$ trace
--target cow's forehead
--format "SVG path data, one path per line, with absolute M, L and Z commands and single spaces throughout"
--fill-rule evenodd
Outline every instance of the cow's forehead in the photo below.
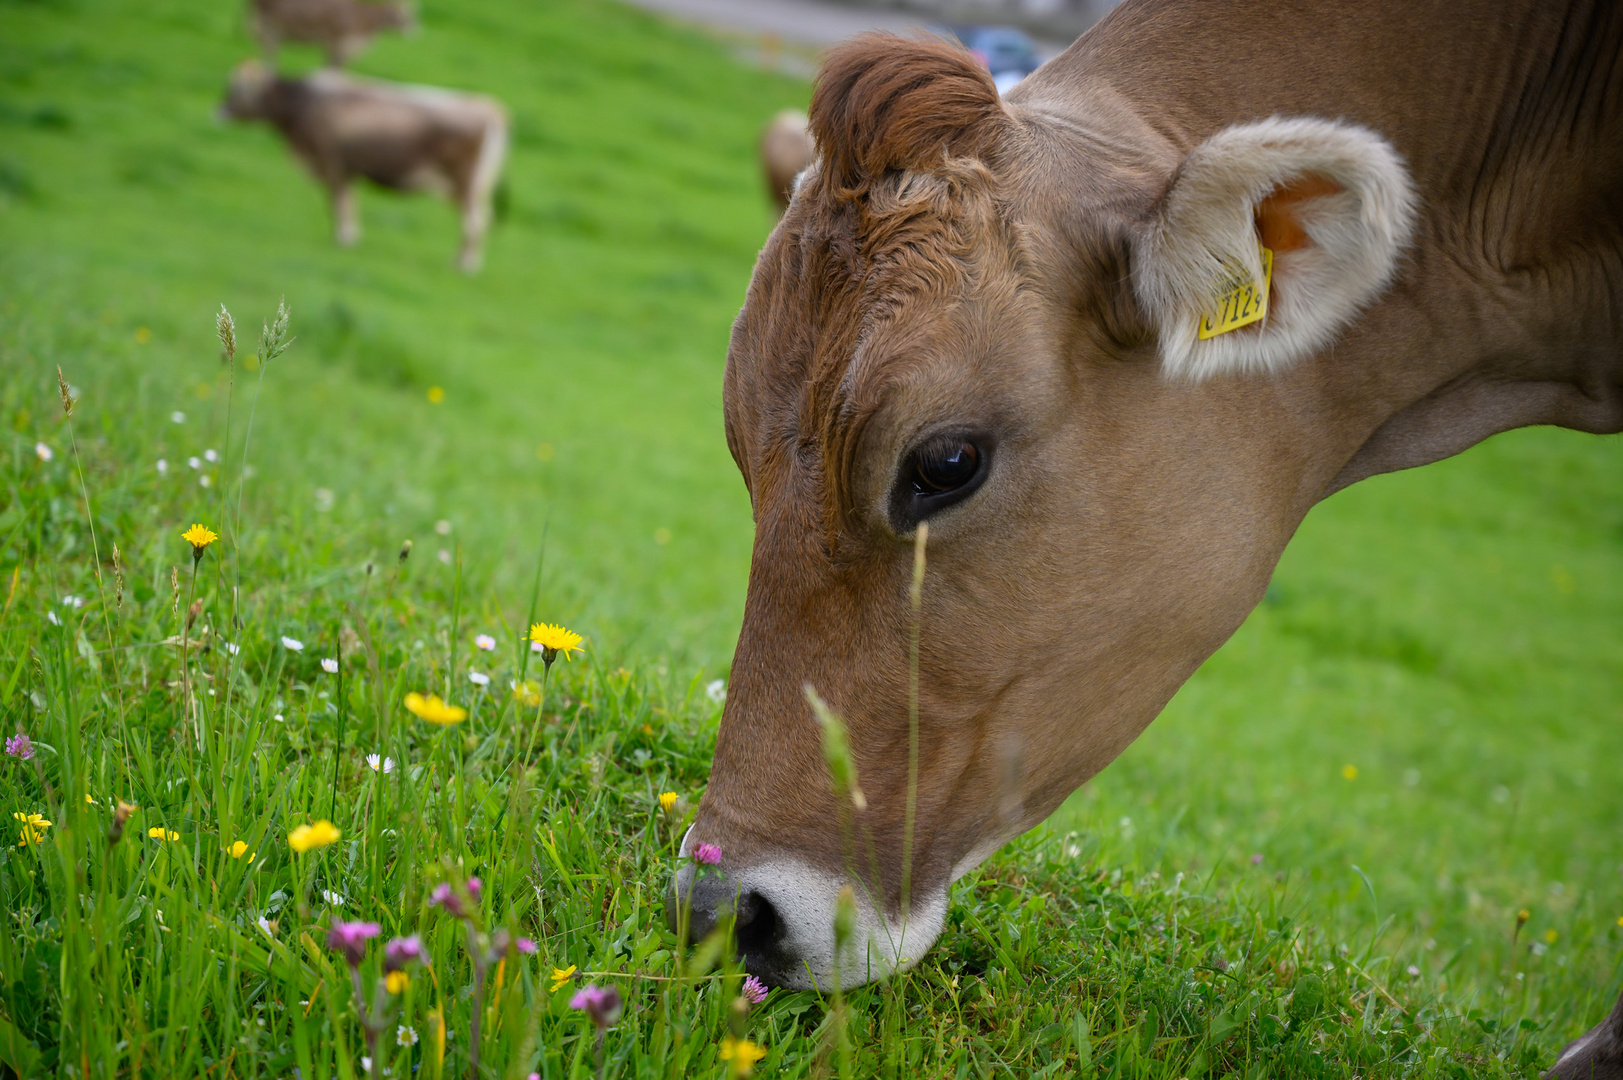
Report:
M 734 330 L 727 375 L 726 409 L 730 443 L 753 491 L 753 472 L 789 448 L 814 457 L 836 489 L 854 433 L 891 383 L 945 340 L 944 330 L 963 309 L 1019 290 L 1020 242 L 984 165 L 966 162 L 938 173 L 899 173 L 858 200 L 844 200 L 821 183 L 815 171 L 804 181 L 791 209 L 763 251 L 747 301 Z

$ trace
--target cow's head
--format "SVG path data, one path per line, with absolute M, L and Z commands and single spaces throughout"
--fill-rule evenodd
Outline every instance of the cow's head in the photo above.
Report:
M 275 82 L 275 73 L 259 60 L 249 59 L 239 64 L 233 71 L 226 95 L 220 109 L 220 116 L 224 119 L 243 121 L 266 119 L 266 109 L 270 94 Z
M 1041 108 L 1042 72 L 1009 104 L 970 56 L 950 45 L 877 36 L 839 47 L 825 62 L 810 110 L 819 156 L 761 255 L 731 342 L 725 380 L 726 437 L 753 501 L 756 535 L 746 608 L 709 786 L 683 848 L 719 846 L 721 873 L 677 875 L 699 933 L 736 905 L 739 941 L 750 969 L 782 985 L 826 984 L 834 966 L 832 926 L 837 893 L 849 882 L 859 898 L 858 947 L 839 964 L 848 985 L 918 959 L 940 931 L 950 882 L 1049 811 L 1118 754 L 1254 606 L 1289 535 L 1326 481 L 1302 447 L 1315 381 L 1303 360 L 1321 350 L 1390 279 L 1410 224 L 1412 196 L 1403 165 L 1382 138 L 1357 127 L 1318 119 L 1268 119 L 1225 129 L 1184 151 L 1106 93 L 1062 118 Z M 1272 310 L 1266 322 L 1204 340 L 1196 327 L 1233 276 L 1259 273 L 1259 238 L 1274 252 Z M 901 907 L 908 812 L 910 587 L 916 530 L 929 522 L 919 641 L 917 775 L 908 911 Z M 811 684 L 846 720 L 866 809 L 840 805 L 832 790 L 804 686 Z

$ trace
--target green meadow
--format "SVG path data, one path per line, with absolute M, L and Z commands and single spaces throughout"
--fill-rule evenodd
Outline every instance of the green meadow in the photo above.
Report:
M 1315 509 L 1286 555 L 1263 605 L 1132 749 L 1039 828 L 957 885 L 943 940 L 906 977 L 848 993 L 774 993 L 746 1009 L 723 942 L 681 950 L 663 911 L 675 840 L 702 792 L 750 563 L 750 507 L 721 435 L 720 382 L 728 328 L 772 217 L 753 157 L 760 124 L 810 95 L 805 82 L 740 65 L 720 43 L 605 1 L 426 0 L 419 35 L 380 39 L 355 66 L 369 75 L 490 92 L 512 109 L 514 144 L 482 275 L 455 272 L 456 216 L 443 202 L 362 191 L 362 244 L 335 248 L 323 198 L 269 130 L 215 119 L 230 70 L 252 52 L 237 5 L 175 0 L 0 0 L 0 725 L 34 752 L 0 757 L 0 1077 L 732 1076 L 757 1047 L 759 1076 L 1228 1078 L 1535 1077 L 1623 991 L 1623 442 L 1543 429 L 1505 434 L 1449 462 L 1360 484 Z M 586 651 L 546 669 L 521 638 L 539 620 L 581 632 Z M 617 988 L 625 1012 L 602 1036 L 570 997 L 588 982 Z M 379 924 L 353 971 L 327 938 L 335 919 Z M 469 715 L 439 726 L 403 708 L 407 693 L 441 694 Z M 425 957 L 383 986 L 385 941 L 417 935 Z M 273 358 L 259 334 L 285 296 L 292 342 Z M 289 833 L 330 820 L 338 839 L 295 851 Z M 214 323 L 222 303 L 236 317 L 236 356 L 226 362 Z M 196 521 L 222 534 L 196 561 L 180 533 Z M 289 48 L 283 66 L 311 68 L 315 54 Z M 77 399 L 64 419 L 57 368 Z M 432 898 L 449 884 L 465 917 Z

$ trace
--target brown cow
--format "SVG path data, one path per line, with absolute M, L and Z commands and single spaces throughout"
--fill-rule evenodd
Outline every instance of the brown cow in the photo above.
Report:
M 777 114 L 763 131 L 760 143 L 760 154 L 766 185 L 781 217 L 786 210 L 793 194 L 796 179 L 813 162 L 815 150 L 806 115 L 796 110 L 784 110 Z
M 416 25 L 414 11 L 402 0 L 252 0 L 250 18 L 254 33 L 269 58 L 274 59 L 283 40 L 317 45 L 324 48 L 329 66 L 342 67 L 366 46 L 377 33 L 386 30 L 411 31 Z
M 401 190 L 430 189 L 445 195 L 462 211 L 462 241 L 458 264 L 469 273 L 481 266 L 483 240 L 490 218 L 491 197 L 507 151 L 508 125 L 505 110 L 492 99 L 445 90 L 365 80 L 327 69 L 299 79 L 276 75 L 254 60 L 242 64 L 234 74 L 223 112 L 232 119 L 269 121 L 285 138 L 290 147 L 331 194 L 337 242 L 345 247 L 359 240 L 360 228 L 353 186 L 356 177 Z
M 1288 541 L 1312 505 L 1358 479 L 1442 459 L 1510 427 L 1549 423 L 1594 433 L 1623 427 L 1623 5 L 1611 0 L 1129 0 L 1003 99 L 970 56 L 947 44 L 868 36 L 832 50 L 817 81 L 810 116 L 820 155 L 761 254 L 732 336 L 723 388 L 727 439 L 751 498 L 757 530 L 744 616 L 708 789 L 683 847 L 719 846 L 716 872 L 677 874 L 700 934 L 737 898 L 739 943 L 749 969 L 783 986 L 826 985 L 835 963 L 831 926 L 838 890 L 855 885 L 862 930 L 843 964 L 846 983 L 916 961 L 941 928 L 950 882 L 1046 815 L 1124 749 L 1257 604 Z M 811 683 L 846 720 L 866 809 L 836 802 L 803 688 Z M 930 524 L 922 611 L 917 744 L 909 724 L 910 577 L 917 526 Z M 916 798 L 909 806 L 910 745 L 917 745 Z M 851 813 L 855 851 L 841 842 L 843 814 Z

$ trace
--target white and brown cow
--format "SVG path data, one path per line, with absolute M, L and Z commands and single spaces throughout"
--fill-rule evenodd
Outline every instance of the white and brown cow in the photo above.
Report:
M 324 49 L 329 66 L 342 67 L 367 45 L 376 34 L 385 30 L 410 31 L 416 28 L 415 13 L 403 0 L 252 0 L 250 11 L 252 30 L 270 59 L 274 60 L 282 42 L 291 41 L 315 45 Z
M 786 211 L 792 196 L 796 178 L 814 161 L 815 149 L 806 114 L 797 110 L 783 110 L 773 117 L 762 133 L 759 148 L 763 174 L 768 190 L 780 216 Z
M 683 848 L 720 847 L 719 873 L 677 875 L 699 934 L 736 902 L 738 939 L 749 969 L 784 986 L 826 985 L 835 963 L 831 925 L 839 890 L 855 885 L 865 938 L 842 963 L 844 978 L 874 976 L 920 958 L 941 928 L 950 882 L 1046 815 L 1124 749 L 1257 604 L 1291 535 L 1316 502 L 1365 477 L 1443 459 L 1506 429 L 1540 423 L 1610 433 L 1623 426 L 1623 8 L 1613 0 L 1130 0 L 1004 98 L 969 55 L 944 43 L 872 35 L 835 48 L 823 63 L 810 112 L 819 155 L 761 255 L 732 335 L 724 384 L 726 436 L 751 498 L 757 531 L 744 616 L 708 789 Z M 867 807 L 854 812 L 856 858 L 850 859 L 804 686 L 809 683 L 845 718 Z M 921 624 L 916 804 L 909 807 L 909 588 L 915 533 L 930 525 Z M 914 818 L 910 905 L 902 905 L 907 818 Z
M 489 224 L 492 193 L 499 178 L 508 143 L 508 119 L 502 106 L 490 98 L 445 90 L 364 79 L 327 69 L 297 79 L 279 75 L 251 60 L 234 72 L 223 111 L 231 119 L 267 121 L 282 134 L 289 146 L 330 193 L 337 241 L 346 247 L 359 240 L 360 226 L 353 182 L 360 177 L 391 189 L 435 191 L 449 198 L 461 213 L 462 239 L 458 265 L 470 273 L 481 266 L 483 240 Z

